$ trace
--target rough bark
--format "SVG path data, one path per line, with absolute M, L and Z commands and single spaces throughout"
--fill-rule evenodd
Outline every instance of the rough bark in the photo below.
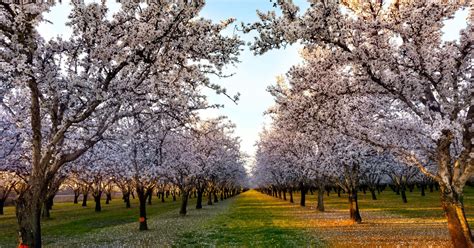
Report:
M 356 189 L 352 189 L 349 193 L 350 212 L 350 217 L 353 222 L 356 223 L 360 224 L 362 221 L 362 219 L 360 215 L 358 204 L 358 200 L 357 191 Z
M 372 198 L 372 200 L 377 200 L 376 193 L 375 194 L 375 189 L 370 189 L 371 194 Z
M 30 190 L 20 195 L 20 196 L 16 201 L 16 214 L 20 230 L 19 229 L 20 238 L 19 242 L 30 247 L 41 248 L 41 227 L 40 222 L 42 206 L 41 194 L 35 190 Z
M 101 212 L 101 199 L 102 191 L 98 191 L 93 194 L 93 196 L 95 203 L 95 212 Z
M 307 191 L 306 188 L 302 187 L 301 188 L 301 195 L 300 202 L 300 206 L 305 206 L 306 191 Z
M 188 196 L 189 193 L 185 191 L 183 191 L 181 195 L 182 199 L 180 210 L 179 214 L 182 216 L 185 216 L 187 212 L 187 208 Z
M 199 190 L 198 189 L 197 198 L 196 205 L 196 209 L 202 209 L 202 203 L 203 191 Z
M 87 207 L 87 205 L 88 193 L 86 192 L 87 193 L 83 193 L 82 207 Z
M 323 202 L 324 196 L 324 189 L 321 187 L 319 187 L 318 190 L 318 196 L 317 207 L 318 211 L 323 212 L 325 211 L 324 206 L 324 200 Z
M 137 187 L 137 195 L 139 199 L 139 216 L 140 214 L 139 221 L 139 231 L 148 230 L 147 221 L 146 211 L 147 199 L 147 195 L 145 191 L 142 187 Z
M 131 207 L 130 200 L 130 192 L 123 192 L 123 195 L 122 200 L 123 198 L 125 205 L 126 203 L 126 208 L 130 208 Z
M 207 205 L 213 205 L 212 198 L 212 193 L 210 190 L 208 193 L 208 200 Z
M 5 200 L 1 199 L 0 200 L 0 215 L 4 215 L 4 208 Z

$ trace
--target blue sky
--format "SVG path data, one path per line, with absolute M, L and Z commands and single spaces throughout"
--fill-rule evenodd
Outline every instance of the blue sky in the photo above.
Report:
M 292 46 L 285 49 L 275 50 L 260 56 L 254 56 L 246 47 L 240 58 L 241 63 L 234 67 L 227 68 L 226 72 L 236 74 L 232 77 L 220 79 L 215 77 L 211 77 L 212 82 L 220 84 L 227 88 L 229 94 L 241 93 L 241 98 L 237 105 L 225 97 L 216 95 L 210 91 L 206 92 L 211 103 L 224 104 L 226 108 L 201 112 L 202 117 L 214 117 L 220 115 L 227 115 L 237 126 L 236 134 L 242 138 L 241 150 L 252 156 L 255 150 L 254 145 L 258 138 L 258 134 L 268 120 L 262 114 L 272 105 L 273 99 L 265 89 L 275 82 L 277 76 L 285 74 L 291 66 L 300 62 L 299 46 Z M 266 11 L 273 9 L 272 4 L 269 0 L 207 0 L 207 4 L 201 13 L 202 16 L 217 21 L 223 20 L 232 17 L 237 19 L 237 24 L 241 22 L 250 23 L 257 20 L 256 10 Z M 43 23 L 40 27 L 40 32 L 47 40 L 58 35 L 67 38 L 70 34 L 70 30 L 66 29 L 64 23 L 71 8 L 66 0 L 56 6 L 45 16 L 52 24 Z M 457 38 L 461 28 L 465 27 L 468 11 L 464 10 L 457 13 L 455 19 L 447 22 L 443 30 L 445 31 L 444 40 L 452 40 Z M 304 8 L 309 4 L 304 0 L 294 0 L 295 3 Z M 115 0 L 109 0 L 110 9 L 117 9 L 118 5 Z M 252 34 L 247 35 L 239 34 L 245 41 L 253 41 Z M 233 27 L 225 32 L 234 33 Z

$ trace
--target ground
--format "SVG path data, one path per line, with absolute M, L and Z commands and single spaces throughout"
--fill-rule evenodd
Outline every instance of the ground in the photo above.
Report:
M 56 203 L 52 209 L 52 219 L 43 221 L 43 237 L 45 247 L 214 247 L 405 247 L 450 247 L 446 223 L 439 202 L 439 194 L 427 192 L 427 196 L 421 197 L 417 191 L 408 194 L 408 204 L 403 204 L 400 197 L 390 191 L 383 192 L 376 201 L 371 200 L 369 195 L 360 194 L 360 207 L 364 224 L 354 225 L 348 222 L 348 205 L 346 197 L 338 197 L 332 191 L 329 197 L 325 197 L 326 212 L 320 213 L 315 210 L 315 195 L 309 195 L 306 207 L 299 207 L 299 195 L 295 195 L 295 204 L 251 190 L 233 198 L 225 200 L 199 210 L 194 209 L 194 199 L 190 200 L 189 213 L 185 218 L 178 215 L 179 202 L 172 202 L 170 198 L 163 204 L 155 197 L 153 204 L 148 207 L 150 231 L 138 232 L 138 216 L 137 201 L 132 201 L 133 209 L 125 209 L 123 202 L 119 199 L 114 199 L 110 205 L 103 205 L 103 213 L 94 213 L 92 200 L 87 208 L 69 203 Z M 13 207 L 6 207 L 6 214 L 0 217 L 0 247 L 15 247 L 17 243 L 16 238 L 16 227 Z M 471 225 L 474 225 L 474 188 L 467 188 L 465 199 L 466 213 Z

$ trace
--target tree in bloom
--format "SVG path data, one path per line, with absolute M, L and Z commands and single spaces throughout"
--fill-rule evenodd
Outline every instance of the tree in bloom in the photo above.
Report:
M 442 29 L 445 21 L 452 18 L 454 13 L 468 4 L 460 2 L 447 5 L 440 2 L 426 1 L 370 1 L 360 4 L 353 1 L 311 1 L 311 7 L 301 15 L 297 6 L 288 1 L 277 1 L 284 15 L 278 17 L 275 12 L 259 13 L 261 21 L 246 27 L 246 31 L 257 30 L 260 34 L 253 46 L 255 52 L 259 54 L 300 40 L 305 46 L 305 64 L 290 70 L 289 79 L 294 94 L 309 100 L 305 102 L 294 103 L 301 112 L 311 117 L 313 123 L 333 129 L 382 149 L 386 149 L 406 161 L 439 184 L 442 205 L 448 221 L 449 231 L 455 247 L 472 247 L 472 237 L 465 215 L 462 201 L 464 185 L 474 172 L 473 143 L 474 103 L 472 77 L 473 52 L 472 39 L 472 8 L 466 28 L 462 30 L 458 41 L 442 41 Z M 429 170 L 432 160 L 437 163 L 434 171 Z
M 2 104 L 18 123 L 24 140 L 31 169 L 27 182 L 27 190 L 20 194 L 16 202 L 17 214 L 22 243 L 29 246 L 41 247 L 40 214 L 49 181 L 64 164 L 75 160 L 101 140 L 104 133 L 123 117 L 148 107 L 150 103 L 172 104 L 181 101 L 186 93 L 195 93 L 203 87 L 209 87 L 223 94 L 223 89 L 209 83 L 205 73 L 221 74 L 223 65 L 236 62 L 241 42 L 237 37 L 225 37 L 220 34 L 233 20 L 229 20 L 216 24 L 197 16 L 205 3 L 201 1 L 172 2 L 162 3 L 151 2 L 146 6 L 141 6 L 138 2 L 128 1 L 109 19 L 106 3 L 81 4 L 74 2 L 67 24 L 72 30 L 72 36 L 66 39 L 56 38 L 46 43 L 36 29 L 43 20 L 43 13 L 50 8 L 50 3 L 17 4 L 4 2 L 0 3 L 0 30 L 1 96 Z

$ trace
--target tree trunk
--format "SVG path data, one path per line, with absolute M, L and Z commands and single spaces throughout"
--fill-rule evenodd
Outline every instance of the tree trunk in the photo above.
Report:
M 140 213 L 139 222 L 139 231 L 148 230 L 147 223 L 146 211 L 147 199 L 147 195 L 144 189 L 143 188 L 137 187 L 137 195 L 139 199 L 139 215 Z
M 425 185 L 422 185 L 420 189 L 421 191 L 421 196 L 425 196 Z
M 80 195 L 80 193 L 76 192 L 78 193 L 74 192 L 74 202 L 72 203 L 77 204 L 78 204 L 78 199 Z
M 202 201 L 203 191 L 199 190 L 198 191 L 197 196 L 196 209 L 202 209 Z M 186 215 L 186 212 L 185 213 Z
M 289 190 L 290 198 L 290 203 L 294 203 L 293 194 L 293 190 L 291 189 Z
M 165 201 L 165 193 L 163 190 L 162 195 L 161 202 L 164 203 Z
M 213 205 L 212 198 L 212 193 L 210 190 L 208 193 L 208 200 L 207 205 Z
M 470 229 L 469 225 L 466 218 L 462 200 L 462 192 L 456 192 L 445 187 L 440 187 L 441 197 L 441 201 L 443 209 L 447 218 L 449 232 L 453 243 L 454 247 L 465 247 L 470 248 L 474 247 L 472 242 L 473 240 Z
M 39 192 L 33 192 L 30 188 L 30 192 L 26 192 L 19 196 L 16 202 L 16 214 L 20 230 L 19 229 L 20 239 L 20 243 L 28 246 L 29 247 L 40 248 L 42 244 L 41 243 L 41 227 L 40 223 L 42 202 L 43 197 L 41 197 Z
M 172 199 L 174 203 L 176 200 L 176 194 L 175 191 L 172 195 Z
M 4 206 L 5 200 L 4 199 L 0 199 L 0 215 L 4 215 Z
M 147 195 L 147 201 L 148 205 L 152 205 L 152 194 L 153 196 L 152 192 L 149 192 L 145 195 Z
M 370 189 L 371 194 L 372 198 L 372 200 L 377 200 L 376 193 L 375 194 L 375 189 Z
M 283 200 L 287 201 L 285 200 L 287 200 L 286 194 L 286 190 L 287 189 L 283 190 Z
M 360 224 L 362 221 L 359 211 L 358 202 L 357 191 L 356 189 L 352 189 L 349 193 L 350 212 L 350 217 L 353 222 L 356 223 Z
M 403 186 L 400 191 L 401 191 L 401 195 L 403 203 L 407 203 L 407 199 L 405 186 L 404 188 Z
M 323 202 L 324 196 L 324 189 L 321 187 L 319 187 L 318 192 L 318 196 L 317 207 L 318 211 L 323 212 L 325 211 L 324 206 L 324 200 Z
M 100 191 L 98 192 L 93 194 L 93 196 L 95 203 L 95 212 L 101 212 L 101 199 L 102 191 Z
M 106 195 L 106 202 L 104 203 L 109 204 L 112 199 L 111 193 L 109 192 L 107 192 Z
M 301 195 L 300 202 L 300 206 L 304 206 L 303 207 L 305 206 L 305 202 L 306 190 L 305 188 L 301 188 Z
M 82 207 L 87 207 L 87 203 L 88 193 L 83 193 Z
M 216 191 L 213 192 L 214 199 L 214 203 L 217 203 L 218 201 L 218 197 Z
M 183 191 L 181 196 L 182 198 L 182 200 L 179 214 L 182 216 L 185 216 L 187 212 L 188 193 L 189 192 Z
M 44 205 L 42 211 L 42 218 L 50 218 L 50 210 L 52 209 L 54 196 L 50 197 L 47 197 L 47 198 L 44 203 Z
M 125 192 L 124 194 L 123 192 L 123 197 L 122 197 L 126 205 L 126 208 L 131 208 L 130 199 L 130 192 Z

